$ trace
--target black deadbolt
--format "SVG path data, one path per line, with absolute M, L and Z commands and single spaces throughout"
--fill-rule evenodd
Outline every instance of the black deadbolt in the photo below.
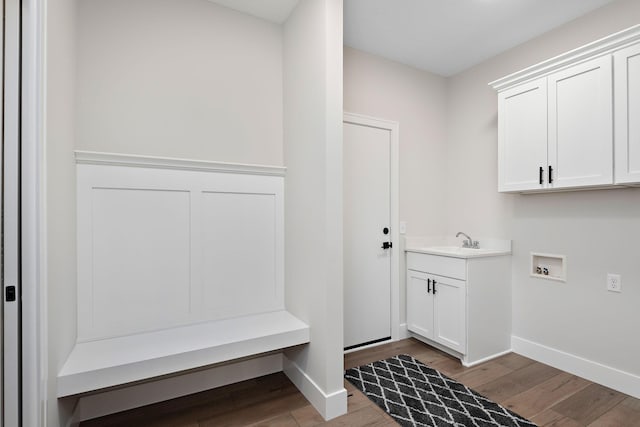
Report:
M 384 227 L 383 230 L 383 234 L 387 235 L 389 233 L 389 229 L 386 227 Z
M 5 289 L 5 293 L 6 293 L 5 298 L 7 302 L 12 302 L 16 300 L 16 290 L 15 286 L 7 286 Z

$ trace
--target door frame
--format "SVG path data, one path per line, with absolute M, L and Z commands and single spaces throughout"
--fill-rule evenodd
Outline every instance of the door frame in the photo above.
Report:
M 3 72 L 2 76 L 3 84 L 2 93 L 3 111 L 2 136 L 3 140 L 2 167 L 3 189 L 2 201 L 3 217 L 3 285 L 2 294 L 3 302 L 2 361 L 3 365 L 2 378 L 2 417 L 0 424 L 5 426 L 22 425 L 21 416 L 22 397 L 21 392 L 22 376 L 21 355 L 25 353 L 21 348 L 22 343 L 21 328 L 22 287 L 21 262 L 21 144 L 21 113 L 20 109 L 21 95 L 21 33 L 20 0 L 4 0 L 3 5 Z M 6 298 L 6 290 L 11 286 L 14 290 L 14 298 L 10 303 Z
M 19 0 L 21 12 L 21 155 L 21 275 L 22 297 L 21 320 L 22 325 L 21 338 L 22 349 L 21 362 L 22 366 L 21 385 L 21 418 L 23 426 L 46 426 L 48 397 L 47 314 L 46 260 L 46 211 L 45 182 L 46 160 L 44 144 L 45 108 L 45 0 Z
M 390 296 L 391 304 L 390 310 L 391 316 L 390 322 L 391 332 L 391 340 L 396 341 L 400 339 L 400 256 L 399 209 L 399 123 L 397 122 L 349 112 L 343 112 L 343 123 L 365 126 L 387 130 L 390 132 L 390 218 L 391 240 L 395 245 L 391 250 L 390 288 L 391 292 Z M 367 347 L 357 347 L 357 351 Z

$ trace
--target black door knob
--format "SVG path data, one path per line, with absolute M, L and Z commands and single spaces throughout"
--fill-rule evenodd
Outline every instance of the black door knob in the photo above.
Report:
M 389 228 L 385 227 L 383 229 L 383 234 L 386 235 L 389 233 Z
M 383 242 L 382 247 L 382 249 L 387 249 L 392 248 L 392 242 Z

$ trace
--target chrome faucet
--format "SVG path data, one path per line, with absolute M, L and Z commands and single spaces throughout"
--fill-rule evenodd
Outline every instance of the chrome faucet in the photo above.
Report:
M 459 237 L 461 235 L 465 236 L 468 239 L 464 240 L 463 239 L 463 243 L 462 247 L 467 248 L 479 249 L 479 243 L 478 241 L 474 241 L 470 236 L 462 232 L 458 232 L 455 237 Z

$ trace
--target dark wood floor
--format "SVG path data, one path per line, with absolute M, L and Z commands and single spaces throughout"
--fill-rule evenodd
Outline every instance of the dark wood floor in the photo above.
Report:
M 581 426 L 598 427 L 640 427 L 640 400 L 515 354 L 509 354 L 471 368 L 464 368 L 459 361 L 416 340 L 408 339 L 345 355 L 345 369 L 401 354 L 409 354 L 536 423 L 540 426 L 575 427 Z M 365 426 L 383 427 L 397 425 L 386 414 L 351 385 L 345 382 L 348 393 L 348 414 L 327 422 L 323 421 L 320 416 L 284 375 L 280 373 L 102 418 L 82 423 L 82 427 L 113 426 L 196 427 L 266 426 L 277 427 L 338 426 L 352 427 Z

